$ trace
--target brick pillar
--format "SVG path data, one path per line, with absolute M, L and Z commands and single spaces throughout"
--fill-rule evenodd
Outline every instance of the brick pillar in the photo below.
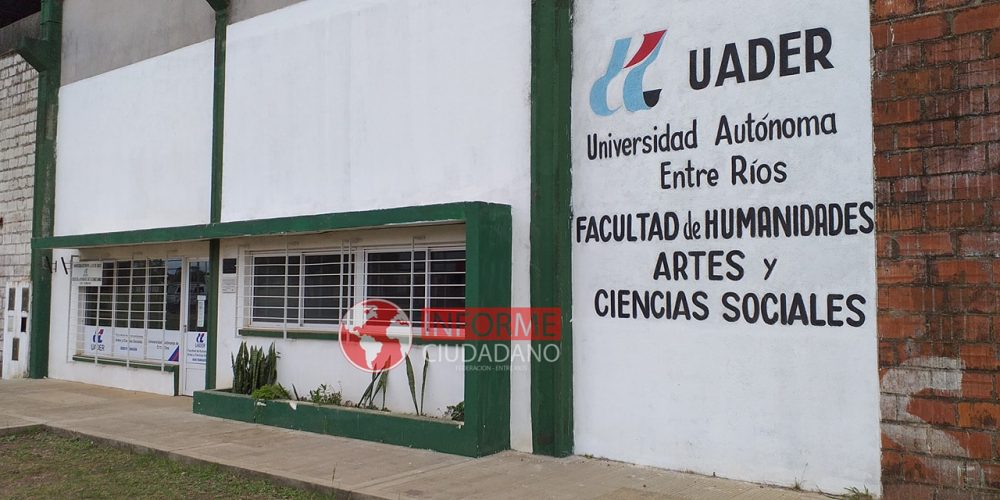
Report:
M 948 0 L 873 0 L 871 21 L 875 54 L 873 82 L 876 188 L 878 208 L 878 324 L 881 389 L 884 494 L 886 499 L 955 498 L 994 498 L 1000 496 L 1000 454 L 998 448 L 1000 361 L 997 342 L 1000 338 L 1000 179 L 1000 1 Z
M 27 281 L 30 276 L 30 243 L 32 231 L 32 202 L 34 165 L 35 119 L 38 80 L 36 71 L 17 54 L 0 54 L 0 218 L 3 222 L 0 226 L 0 288 L 8 281 Z

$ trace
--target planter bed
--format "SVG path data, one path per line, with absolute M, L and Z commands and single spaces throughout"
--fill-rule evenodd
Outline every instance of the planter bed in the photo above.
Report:
M 234 394 L 226 390 L 208 390 L 194 392 L 193 413 L 291 429 L 372 441 L 474 457 L 488 454 L 499 450 L 487 451 L 478 446 L 476 433 L 462 422 L 340 406 L 317 405 L 309 402 L 281 400 L 256 400 L 248 395 Z

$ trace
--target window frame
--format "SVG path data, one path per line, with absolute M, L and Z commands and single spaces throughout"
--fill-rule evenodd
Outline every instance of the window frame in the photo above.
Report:
M 354 301 L 357 291 L 356 276 L 357 258 L 353 252 L 330 247 L 290 251 L 276 250 L 247 251 L 242 260 L 247 269 L 242 274 L 246 283 L 240 288 L 245 295 L 239 299 L 243 309 L 241 322 L 242 328 L 266 331 L 303 331 L 334 332 L 340 327 L 339 316 L 343 311 L 342 307 L 338 312 L 338 319 L 336 323 L 307 323 L 304 318 L 305 306 L 305 265 L 306 257 L 315 256 L 337 255 L 341 259 L 338 265 L 342 269 L 346 261 L 350 264 L 351 270 L 348 274 L 340 273 L 341 279 L 336 286 L 339 290 L 350 289 L 349 295 L 341 294 L 336 297 L 341 303 Z M 283 321 L 261 321 L 255 314 L 253 300 L 257 297 L 254 291 L 257 287 L 254 283 L 256 266 L 255 259 L 261 257 L 284 257 L 285 283 L 279 286 L 286 291 L 282 299 Z M 292 257 L 298 257 L 298 273 L 299 283 L 295 285 L 298 289 L 297 303 L 298 315 L 295 323 L 290 323 L 287 315 L 289 298 L 287 291 L 292 285 L 288 284 L 288 260 Z M 343 277 L 348 277 L 349 284 L 345 287 Z
M 369 275 L 369 254 L 391 252 L 410 252 L 412 261 L 412 253 L 425 251 L 424 288 L 425 307 L 430 307 L 431 293 L 431 278 L 430 253 L 440 251 L 462 251 L 464 264 L 462 307 L 468 302 L 468 249 L 465 241 L 417 242 L 418 238 L 414 237 L 412 243 L 384 243 L 367 245 L 317 246 L 284 249 L 268 248 L 255 249 L 242 247 L 240 259 L 245 269 L 239 274 L 243 282 L 239 288 L 243 296 L 239 298 L 240 315 L 238 334 L 252 334 L 260 336 L 296 337 L 336 338 L 339 333 L 340 321 L 346 309 L 356 303 L 371 298 L 383 298 L 368 295 Z M 256 298 L 254 281 L 255 259 L 259 257 L 285 257 L 286 269 L 288 258 L 299 256 L 298 319 L 293 322 L 288 320 L 287 292 L 284 300 L 286 313 L 284 321 L 260 321 L 254 314 L 253 298 Z M 348 276 L 350 295 L 340 295 L 341 304 L 347 303 L 338 313 L 336 323 L 309 323 L 304 321 L 306 280 L 304 275 L 305 257 L 317 255 L 340 255 L 342 265 L 348 258 L 351 264 L 351 270 Z M 407 310 L 414 338 L 420 338 L 422 318 L 414 318 L 411 310 Z M 338 286 L 341 290 L 345 289 L 343 277 Z M 290 285 L 284 284 L 286 290 Z
M 102 263 L 102 285 L 71 285 L 71 308 L 76 310 L 69 325 L 75 333 L 66 339 L 71 343 L 70 354 L 74 359 L 79 358 L 119 361 L 126 363 L 141 363 L 174 366 L 180 364 L 180 358 L 174 361 L 162 356 L 167 332 L 178 332 L 183 336 L 183 330 L 179 323 L 176 330 L 168 328 L 167 297 L 169 261 L 179 261 L 182 270 L 186 259 L 179 257 L 136 257 L 113 257 L 79 260 L 74 258 L 73 262 Z M 109 351 L 87 353 L 85 328 L 107 329 Z M 161 358 L 148 357 L 150 342 L 160 342 Z M 120 340 L 126 344 L 127 354 L 123 354 L 118 351 Z M 132 357 L 131 346 L 138 343 L 140 351 Z M 136 270 L 142 270 L 141 283 L 136 283 Z M 152 302 L 151 297 L 159 296 L 160 301 Z M 160 274 L 153 274 L 151 270 L 160 270 Z M 141 310 L 136 310 L 133 306 L 139 304 Z M 121 304 L 126 306 L 124 311 L 120 310 Z M 153 319 L 152 315 L 159 315 L 159 319 Z M 160 292 L 152 291 L 155 286 Z M 138 320 L 141 326 L 134 326 Z M 133 340 L 141 336 L 141 341 Z M 142 302 L 136 302 L 137 296 Z
M 362 300 L 375 299 L 393 300 L 375 296 L 369 297 L 367 293 L 369 281 L 368 265 L 370 261 L 368 257 L 369 253 L 385 253 L 407 251 L 411 252 L 411 276 L 415 276 L 412 270 L 413 254 L 421 251 L 425 252 L 424 265 L 424 293 L 423 297 L 424 305 L 419 312 L 412 309 L 414 297 L 411 295 L 408 315 L 412 326 L 412 332 L 415 337 L 419 337 L 423 327 L 422 317 L 414 317 L 416 312 L 419 316 L 424 308 L 433 308 L 431 301 L 435 299 L 431 294 L 432 284 L 431 279 L 432 275 L 430 253 L 437 251 L 462 251 L 465 255 L 461 261 L 467 263 L 467 256 L 468 252 L 465 244 L 434 243 L 407 246 L 397 245 L 371 246 L 364 249 L 364 262 L 362 284 Z M 468 300 L 467 285 L 468 268 L 462 272 L 463 278 L 463 292 L 461 309 L 465 308 Z M 414 286 L 411 279 L 410 288 Z M 447 300 L 453 297 L 442 297 Z

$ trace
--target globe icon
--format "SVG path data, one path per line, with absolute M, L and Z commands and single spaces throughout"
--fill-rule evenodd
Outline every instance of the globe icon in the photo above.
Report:
M 339 342 L 342 352 L 350 363 L 359 369 L 369 373 L 389 370 L 402 363 L 412 346 L 412 337 L 411 324 L 405 312 L 393 303 L 383 299 L 368 299 L 354 305 L 343 315 L 339 332 Z

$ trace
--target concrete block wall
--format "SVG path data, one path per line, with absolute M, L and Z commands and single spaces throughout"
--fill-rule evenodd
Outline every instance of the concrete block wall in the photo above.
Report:
M 36 109 L 38 80 L 36 71 L 15 53 L 0 54 L 0 220 L 0 287 L 11 281 L 28 281 L 30 272 L 30 244 L 32 228 L 32 202 Z
M 876 183 L 878 210 L 879 353 L 880 363 L 884 496 L 888 499 L 994 498 L 1000 495 L 1000 355 L 996 341 L 1000 340 L 1000 155 L 1000 1 L 964 0 L 871 0 L 871 17 L 874 51 L 873 93 Z

